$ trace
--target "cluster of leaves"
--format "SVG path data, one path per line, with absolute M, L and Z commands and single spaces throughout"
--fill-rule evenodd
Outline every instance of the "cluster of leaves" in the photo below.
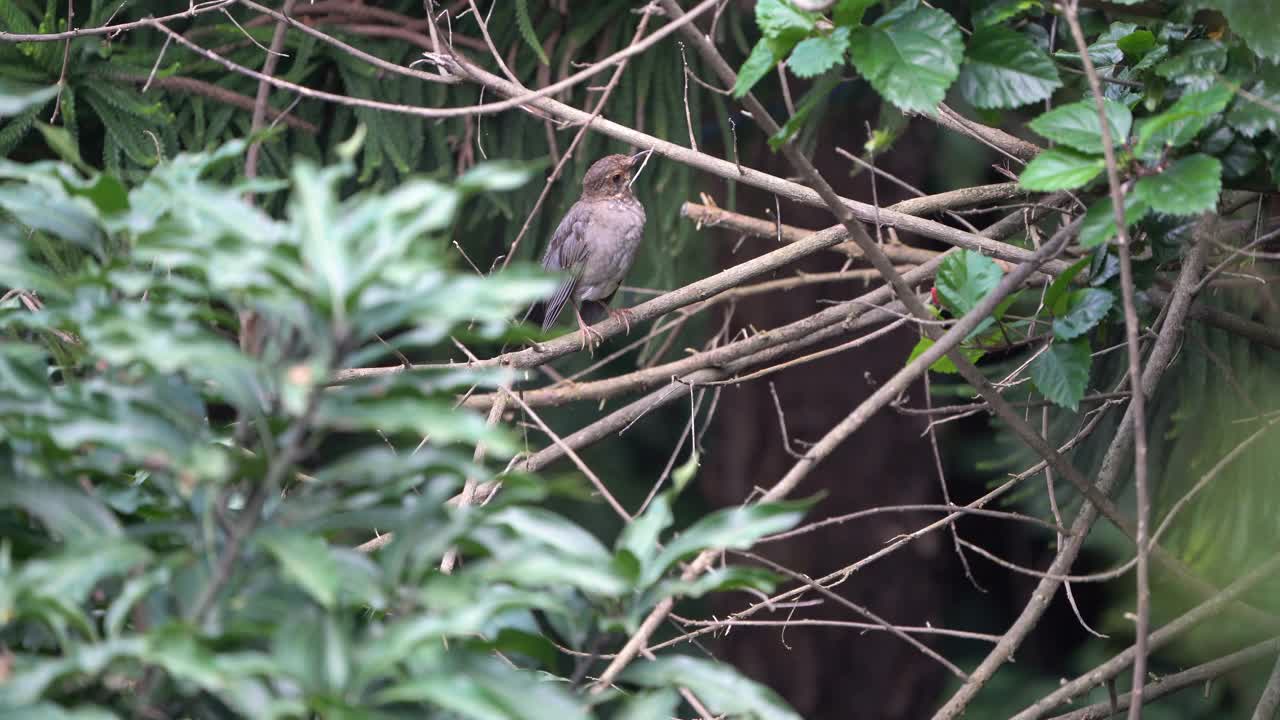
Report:
M 287 181 L 217 182 L 218 170 L 245 152 L 242 142 L 161 162 L 135 186 L 59 162 L 0 163 L 0 286 L 9 290 L 0 309 L 0 465 L 0 711 L 24 717 L 361 717 L 586 718 L 602 712 L 663 719 L 678 711 L 677 686 L 691 688 L 714 712 L 761 718 L 797 717 L 774 693 L 711 661 L 677 655 L 635 665 L 608 691 L 590 696 L 579 683 L 586 670 L 558 652 L 554 642 L 588 654 L 612 633 L 633 632 L 647 610 L 666 598 L 735 588 L 772 589 L 770 574 L 729 566 L 688 582 L 677 575 L 677 563 L 708 548 L 740 548 L 798 523 L 805 508 L 797 503 L 733 508 L 707 515 L 671 538 L 673 490 L 658 497 L 609 547 L 568 519 L 538 506 L 550 489 L 534 477 L 508 472 L 497 498 L 481 508 L 455 509 L 445 502 L 470 479 L 493 475 L 471 459 L 480 442 L 496 462 L 510 458 L 518 446 L 507 432 L 454 405 L 457 390 L 500 385 L 505 374 L 472 370 L 402 373 L 332 387 L 327 380 L 339 369 L 366 364 L 395 348 L 431 346 L 449 337 L 496 336 L 521 307 L 552 289 L 552 279 L 521 268 L 486 277 L 450 270 L 441 238 L 470 196 L 519 187 L 528 174 L 504 164 L 481 164 L 449 184 L 413 177 L 391 192 L 342 196 L 338 189 L 354 174 L 359 132 L 332 167 L 299 162 Z M 260 354 L 241 352 L 232 309 L 252 309 L 270 332 Z M 396 536 L 372 556 L 353 549 L 375 528 Z M 278 193 L 287 214 L 274 219 L 249 201 Z M 466 562 L 452 575 L 437 569 L 448 548 L 460 547 Z M 15 113 L 38 97 L 5 97 L 0 109 Z
M 933 113 L 951 90 L 994 123 L 1001 120 L 996 113 L 1047 101 L 1057 105 L 1028 120 L 1028 128 L 1054 144 L 1027 164 L 1018 181 L 1030 192 L 1090 192 L 1092 197 L 1070 252 L 1084 256 L 1052 284 L 1040 305 L 1015 293 L 974 332 L 962 348 L 974 360 L 993 349 L 1032 345 L 1036 353 L 1028 368 L 1033 383 L 1049 401 L 1075 410 L 1091 379 L 1091 335 L 1116 319 L 1117 261 L 1107 244 L 1117 235 L 1111 199 L 1106 191 L 1101 119 L 1105 115 L 1123 185 L 1125 222 L 1143 249 L 1153 250 L 1139 268 L 1148 283 L 1156 266 L 1179 256 L 1194 217 L 1216 208 L 1225 182 L 1248 187 L 1273 187 L 1280 179 L 1280 41 L 1257 30 L 1271 22 L 1268 4 L 1205 0 L 1138 23 L 1106 20 L 1102 13 L 1086 11 L 1079 16 L 1090 43 L 1086 51 L 1105 90 L 1101 115 L 1086 82 L 1080 53 L 1055 48 L 1047 28 L 1048 3 L 1037 0 L 993 0 L 974 9 L 967 39 L 953 15 L 915 1 L 839 0 L 827 15 L 802 11 L 785 0 L 759 0 L 755 15 L 762 36 L 741 68 L 734 92 L 743 96 L 780 62 L 795 76 L 815 82 L 773 144 L 789 141 L 850 65 L 889 103 L 903 113 Z M 1002 272 L 992 260 L 964 252 L 943 264 L 936 282 L 939 308 L 959 317 L 998 284 Z M 1045 318 L 1004 322 L 1007 310 L 1026 305 Z M 1071 37 L 1062 21 L 1057 24 L 1058 43 Z M 866 149 L 877 152 L 885 138 L 872 137 Z M 955 372 L 945 358 L 933 370 Z M 913 357 L 931 344 L 926 337 L 915 349 Z M 879 4 L 879 16 L 867 23 L 866 16 Z M 1222 13 L 1195 13 L 1201 5 Z M 1124 15 L 1123 2 L 1110 10 Z M 1041 324 L 1051 332 L 1036 335 Z

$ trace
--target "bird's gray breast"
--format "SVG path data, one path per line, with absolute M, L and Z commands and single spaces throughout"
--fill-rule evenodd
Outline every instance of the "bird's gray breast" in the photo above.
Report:
M 603 199 L 598 208 L 594 208 L 586 231 L 589 248 L 576 294 L 578 299 L 598 300 L 610 297 L 617 289 L 629 271 L 642 238 L 645 221 L 645 213 L 642 205 L 633 197 Z

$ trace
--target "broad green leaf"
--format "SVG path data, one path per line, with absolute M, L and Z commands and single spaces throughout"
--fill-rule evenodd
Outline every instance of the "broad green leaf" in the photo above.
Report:
M 1150 30 L 1140 29 L 1117 40 L 1117 46 L 1129 58 L 1140 58 L 1156 47 L 1156 38 Z
M 851 37 L 850 54 L 856 68 L 883 97 L 904 111 L 933 113 L 958 75 L 964 50 L 961 34 L 951 15 L 941 10 L 905 3 L 883 16 L 872 25 L 856 27 Z
M 1033 360 L 1029 368 L 1030 375 L 1037 389 L 1050 401 L 1064 408 L 1076 410 L 1087 386 L 1091 364 L 1091 350 L 1087 340 L 1081 339 L 1071 342 L 1054 341 Z
M 1217 80 L 1227 64 L 1227 46 L 1218 40 L 1198 39 L 1188 42 L 1182 50 L 1155 65 L 1155 73 L 1159 76 L 1191 90 L 1206 90 Z
M 851 28 L 860 25 L 865 11 L 879 2 L 879 0 L 839 0 L 834 8 L 832 18 L 838 26 Z
M 1032 130 L 1049 139 L 1084 153 L 1099 154 L 1103 152 L 1101 133 L 1101 124 L 1096 106 L 1092 98 L 1060 106 L 1043 114 L 1028 123 Z M 1112 100 L 1103 99 L 1113 145 L 1122 145 L 1127 139 L 1132 122 L 1132 112 L 1125 106 Z
M 779 60 L 775 55 L 768 38 L 762 38 L 757 42 L 752 51 L 740 69 L 733 90 L 734 98 L 740 98 L 744 96 L 766 75 L 772 70 Z
M 984 298 L 994 290 L 1003 276 L 1003 272 L 993 259 L 975 251 L 962 250 L 946 256 L 939 268 L 935 283 L 939 298 L 950 312 L 957 317 L 967 314 Z
M 1079 230 L 1079 241 L 1082 247 L 1092 248 L 1110 241 L 1117 233 L 1112 201 L 1109 194 L 1093 202 L 1086 213 Z M 1124 200 L 1126 226 L 1131 227 L 1145 217 L 1150 208 L 1145 196 L 1137 192 L 1130 192 Z
M 1213 209 L 1216 205 L 1222 186 L 1221 180 L 1222 166 L 1218 159 L 1202 154 L 1194 154 L 1181 159 L 1159 174 L 1142 178 L 1135 184 L 1134 191 L 1156 212 L 1173 215 L 1194 215 Z
M 1166 147 L 1180 147 L 1192 141 L 1214 117 L 1223 111 L 1233 95 L 1229 87 L 1219 83 L 1206 91 L 1186 93 L 1169 109 L 1160 114 L 1142 121 L 1137 125 L 1135 153 L 1139 156 L 1150 160 Z
M 652 584 L 673 564 L 703 550 L 724 548 L 737 549 L 748 548 L 763 536 L 792 528 L 801 520 L 811 501 L 787 501 L 722 509 L 704 517 L 668 543 L 645 569 L 641 585 Z
M 1072 150 L 1053 148 L 1040 153 L 1028 164 L 1019 177 L 1020 184 L 1028 190 L 1045 192 L 1074 189 L 1084 186 L 1104 171 L 1105 165 L 1103 158 L 1099 156 L 1081 154 Z
M 68 547 L 64 552 L 50 557 L 29 560 L 22 565 L 14 584 L 42 601 L 55 601 L 76 605 L 84 603 L 89 593 L 98 582 L 104 578 L 121 575 L 151 559 L 152 553 L 146 547 L 130 542 L 118 539 L 108 542 Z
M 1227 19 L 1231 29 L 1242 37 L 1254 53 L 1263 58 L 1280 62 L 1280 35 L 1276 31 L 1276 4 L 1271 0 L 1197 0 L 1193 4 L 1198 7 L 1209 7 L 1220 11 Z
M 758 26 L 767 37 L 778 37 L 790 32 L 809 33 L 815 26 L 816 18 L 815 14 L 799 10 L 787 0 L 757 0 L 755 7 L 755 15 Z
M 1247 88 L 1250 97 L 1241 94 L 1235 101 L 1227 115 L 1227 122 L 1235 129 L 1246 137 L 1252 138 L 1265 131 L 1275 133 L 1280 130 L 1280 113 L 1276 109 L 1280 104 L 1280 65 L 1268 63 L 1262 65 L 1259 72 L 1261 79 Z
M 1074 291 L 1067 296 L 1065 313 L 1055 318 L 1053 322 L 1053 330 L 1055 338 L 1060 341 L 1069 341 L 1086 333 L 1105 317 L 1113 305 L 1114 297 L 1110 291 L 1096 288 L 1087 288 Z
M 7 78 L 0 78 L 0 118 L 9 117 L 19 114 L 29 109 L 36 108 L 43 105 L 57 96 L 58 90 L 57 85 L 43 87 L 30 85 Z
M 522 37 L 533 50 L 543 65 L 549 65 L 549 60 L 535 31 L 528 9 L 528 0 L 515 0 L 515 6 L 517 26 Z
M 44 138 L 48 145 L 60 158 L 86 173 L 93 172 L 80 156 L 79 149 L 69 131 L 64 127 L 53 126 L 42 122 L 36 122 L 35 126 Z
M 318 602 L 326 608 L 332 608 L 336 605 L 340 587 L 340 576 L 336 562 L 327 544 L 320 538 L 292 532 L 277 532 L 265 536 L 259 539 L 276 559 L 285 573 L 290 577 Z
M 981 28 L 973 33 L 957 83 L 960 92 L 971 105 L 980 108 L 1013 108 L 1047 99 L 1061 84 L 1057 70 L 1052 60 L 1025 35 L 1001 26 Z
M 716 714 L 756 720 L 800 720 L 801 716 L 793 710 L 771 689 L 748 679 L 726 664 L 685 656 L 673 655 L 657 658 L 653 661 L 633 664 L 619 677 L 623 681 L 651 687 L 683 686 L 692 691 Z
M 685 462 L 675 469 L 672 474 L 672 482 L 674 493 L 679 494 L 684 490 L 696 475 L 700 465 L 700 454 L 696 447 L 692 447 L 689 455 Z
M 787 68 L 798 77 L 808 78 L 817 76 L 843 63 L 845 53 L 848 49 L 850 32 L 848 28 L 840 27 L 829 34 L 810 37 L 796 45 L 787 61 Z

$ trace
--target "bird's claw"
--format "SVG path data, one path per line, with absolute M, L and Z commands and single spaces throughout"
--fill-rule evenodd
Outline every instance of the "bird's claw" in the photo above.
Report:
M 631 329 L 630 323 L 633 318 L 633 315 L 630 309 L 624 308 L 618 309 L 610 309 L 609 314 L 613 317 L 620 319 L 624 325 L 625 331 L 629 336 Z

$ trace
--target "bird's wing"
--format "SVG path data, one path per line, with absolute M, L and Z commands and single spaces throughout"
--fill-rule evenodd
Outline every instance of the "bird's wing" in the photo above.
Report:
M 586 239 L 589 216 L 586 206 L 579 202 L 574 205 L 564 217 L 554 233 L 542 262 L 543 269 L 569 272 L 561 282 L 553 296 L 546 304 L 542 328 L 545 333 L 555 323 L 565 304 L 569 302 L 581 276 L 589 245 Z

